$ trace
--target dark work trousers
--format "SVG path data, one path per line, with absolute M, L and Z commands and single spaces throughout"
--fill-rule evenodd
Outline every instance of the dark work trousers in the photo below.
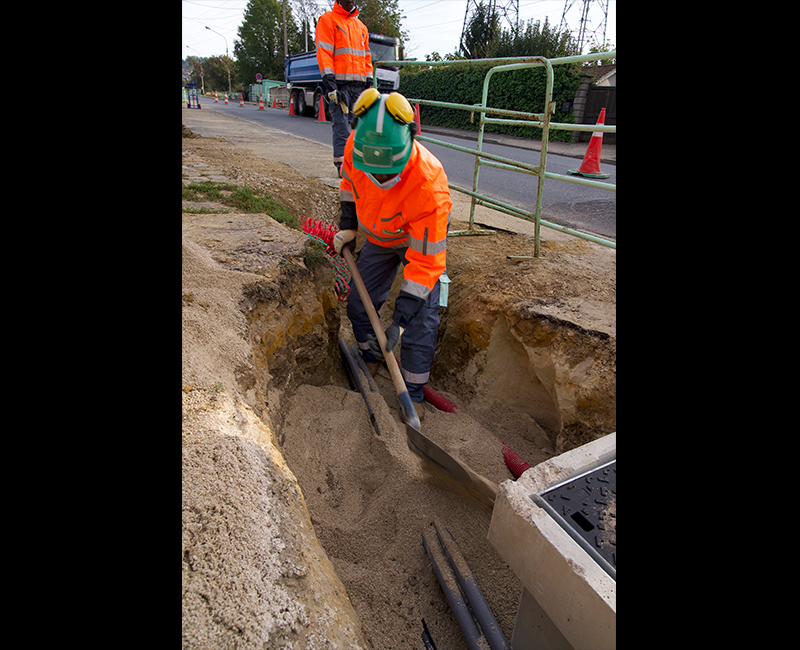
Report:
M 440 283 L 438 279 L 420 311 L 406 327 L 401 339 L 401 354 L 402 374 L 412 401 L 421 403 L 424 399 L 423 387 L 428 381 L 438 335 Z M 377 313 L 387 298 L 400 265 L 406 263 L 405 254 L 407 248 L 385 248 L 366 241 L 359 255 L 356 265 Z M 372 363 L 378 361 L 371 351 L 367 342 L 368 335 L 373 335 L 373 328 L 357 290 L 351 280 L 347 314 L 351 322 L 357 345 L 365 362 Z
M 346 96 L 349 113 L 345 116 L 338 102 L 327 101 L 326 107 L 329 111 L 328 115 L 332 125 L 333 161 L 339 171 L 343 160 L 345 145 L 351 130 L 349 119 L 356 101 L 366 86 L 363 82 L 337 82 L 337 90 L 340 96 Z

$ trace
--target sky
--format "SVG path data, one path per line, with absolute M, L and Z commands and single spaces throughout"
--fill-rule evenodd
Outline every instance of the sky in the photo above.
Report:
M 408 32 L 409 40 L 406 44 L 406 57 L 424 60 L 426 55 L 436 52 L 443 56 L 456 50 L 463 26 L 468 0 L 398 0 L 399 9 L 404 17 L 401 22 L 402 28 Z M 191 55 L 205 57 L 225 54 L 227 45 L 228 54 L 234 59 L 233 48 L 248 0 L 182 0 L 182 60 Z M 547 17 L 551 26 L 558 27 L 565 7 L 570 0 L 519 0 L 519 18 L 521 23 L 530 19 L 543 21 Z M 616 0 L 609 0 L 606 40 L 616 46 Z M 569 26 L 577 30 L 583 4 L 582 0 L 573 0 L 567 15 Z M 598 2 L 592 2 L 588 16 L 590 30 L 600 28 L 603 16 Z M 316 0 L 319 6 L 327 10 L 330 0 Z M 313 34 L 309 34 L 309 48 L 313 50 Z M 504 0 L 496 0 L 498 8 L 503 5 Z

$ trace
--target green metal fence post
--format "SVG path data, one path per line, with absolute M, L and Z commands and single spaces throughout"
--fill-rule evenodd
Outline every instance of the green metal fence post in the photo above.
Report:
M 481 103 L 468 105 L 421 99 L 409 99 L 409 103 L 476 112 L 480 112 L 477 146 L 475 150 L 420 135 L 416 139 L 467 153 L 476 157 L 471 191 L 451 184 L 449 188 L 471 196 L 469 227 L 468 231 L 450 231 L 447 236 L 490 234 L 495 231 L 479 230 L 474 227 L 475 205 L 481 205 L 534 223 L 534 258 L 540 257 L 540 225 L 615 249 L 616 242 L 558 225 L 542 219 L 544 184 L 545 178 L 616 192 L 616 185 L 586 179 L 547 172 L 546 168 L 550 129 L 580 131 L 596 131 L 616 133 L 616 125 L 585 125 L 551 122 L 555 109 L 553 100 L 554 84 L 553 66 L 594 61 L 604 58 L 615 58 L 617 51 L 548 59 L 544 57 L 521 57 L 431 62 L 427 61 L 406 61 L 386 62 L 393 65 L 420 65 L 429 67 L 447 65 L 493 64 L 484 79 Z M 494 73 L 539 66 L 545 67 L 546 81 L 544 112 L 540 114 L 490 107 L 488 103 L 488 85 Z M 485 129 L 487 124 L 503 124 L 541 127 L 542 132 L 539 167 L 483 152 Z M 481 165 L 536 175 L 538 179 L 535 208 L 533 213 L 513 205 L 482 195 L 478 191 L 479 174 Z M 504 116 L 500 118 L 487 117 L 489 113 Z

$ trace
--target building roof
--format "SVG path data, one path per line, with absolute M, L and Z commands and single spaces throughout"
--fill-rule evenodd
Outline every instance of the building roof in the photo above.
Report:
M 599 65 L 601 66 L 590 65 L 584 66 L 582 70 L 582 74 L 589 75 L 592 79 L 592 83 L 596 84 L 606 79 L 616 72 L 616 64 L 609 65 Z

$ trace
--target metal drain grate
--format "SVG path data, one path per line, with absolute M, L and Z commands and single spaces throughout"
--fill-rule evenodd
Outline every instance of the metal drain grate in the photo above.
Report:
M 577 543 L 583 547 L 604 570 L 616 581 L 616 459 L 595 469 L 546 490 L 532 497 L 535 502 L 546 510 L 570 535 Z

